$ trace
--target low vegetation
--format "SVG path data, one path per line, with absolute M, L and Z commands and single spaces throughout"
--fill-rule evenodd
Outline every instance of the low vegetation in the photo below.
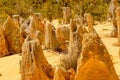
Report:
M 61 18 L 62 16 L 62 7 L 67 6 L 71 8 L 73 16 L 77 15 L 75 14 L 82 15 L 83 17 L 84 13 L 91 13 L 94 17 L 95 19 L 100 20 L 105 20 L 106 18 L 107 13 L 110 0 L 0 0 L 0 22 L 4 21 L 6 18 L 7 14 L 11 15 L 14 14 L 18 14 L 23 17 L 28 17 L 31 11 L 31 9 L 35 11 L 33 12 L 39 12 L 43 13 L 44 18 L 45 17 L 49 17 L 47 18 L 50 19 Z

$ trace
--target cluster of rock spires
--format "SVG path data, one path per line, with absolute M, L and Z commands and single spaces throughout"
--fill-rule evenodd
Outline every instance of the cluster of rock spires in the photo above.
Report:
M 1 43 L 0 47 L 1 51 L 0 49 L 1 53 L 0 51 L 0 57 L 7 55 L 13 54 L 16 53 L 20 53 L 21 52 L 22 42 L 23 44 L 22 37 L 19 30 L 20 28 L 19 21 L 18 23 L 18 18 L 17 17 L 19 16 L 15 16 L 11 17 L 9 15 L 6 21 L 3 26 L 3 27 L 0 28 L 0 33 L 1 37 L 0 42 L 1 40 L 0 45 Z
M 65 55 L 77 55 L 77 58 L 76 63 L 77 67 L 76 71 L 71 65 L 68 70 L 64 70 L 57 66 L 58 67 L 52 67 L 47 61 L 43 53 L 43 51 L 41 47 L 39 39 L 35 36 L 33 36 L 29 35 L 25 40 L 23 44 L 22 51 L 22 59 L 20 62 L 20 68 L 22 80 L 120 80 L 115 72 L 112 61 L 106 48 L 92 26 L 90 26 L 90 29 L 86 30 L 84 27 L 79 24 L 74 20 L 71 19 L 70 22 L 70 42 L 69 49 L 75 48 L 74 49 L 74 50 L 67 51 L 69 52 Z M 87 18 L 91 20 L 93 19 Z
M 66 24 L 70 22 L 70 26 L 66 27 L 61 27 L 55 28 L 51 23 L 47 21 L 43 23 L 39 13 L 35 13 L 30 15 L 30 17 L 26 20 L 22 22 L 19 16 L 8 17 L 2 28 L 0 28 L 0 56 L 3 56 L 8 55 L 12 53 L 22 53 L 22 58 L 20 61 L 20 66 L 21 80 L 119 80 L 118 76 L 117 75 L 113 66 L 113 64 L 109 54 L 106 48 L 99 37 L 94 29 L 92 23 L 93 25 L 92 16 L 89 14 L 87 14 L 87 18 L 88 29 L 85 28 L 82 23 L 82 19 L 79 16 L 71 20 L 68 18 L 64 16 L 67 19 L 64 19 Z M 45 57 L 43 53 L 42 45 L 44 45 L 46 49 L 50 49 L 55 50 L 66 52 L 67 53 L 63 56 L 69 57 L 67 58 L 71 62 L 65 61 L 68 62 L 63 64 L 67 65 L 65 64 L 71 64 L 72 62 L 75 63 L 66 68 L 66 70 L 62 69 L 59 67 L 54 67 L 50 64 L 48 62 Z M 66 43 L 67 39 L 69 42 L 69 46 L 67 47 Z M 71 11 L 67 11 L 68 13 Z M 70 17 L 68 14 L 67 15 L 69 17 Z M 68 34 L 65 33 L 68 32 Z M 66 10 L 68 9 L 67 7 Z

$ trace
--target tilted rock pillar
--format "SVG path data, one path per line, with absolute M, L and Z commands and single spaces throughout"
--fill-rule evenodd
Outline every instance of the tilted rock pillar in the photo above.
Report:
M 9 52 L 12 53 L 20 53 L 21 51 L 22 42 L 21 41 L 22 38 L 21 37 L 20 30 L 18 25 L 20 24 L 16 23 L 16 21 L 14 21 L 9 15 L 3 26 L 4 31 L 6 40 L 8 45 Z
M 57 47 L 57 43 L 56 36 L 54 28 L 51 24 L 52 23 L 46 23 L 45 30 L 45 48 L 48 49 L 55 49 Z
M 87 19 L 88 29 L 89 32 L 93 31 L 94 27 L 93 29 L 93 20 L 92 15 L 88 14 L 86 16 Z

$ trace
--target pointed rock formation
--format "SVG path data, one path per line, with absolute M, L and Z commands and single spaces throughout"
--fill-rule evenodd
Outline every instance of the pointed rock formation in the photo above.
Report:
M 92 32 L 91 32 L 88 34 L 84 35 L 82 43 L 82 50 L 81 55 L 78 60 L 77 69 L 77 73 L 75 79 L 76 80 L 119 80 L 117 75 L 113 66 L 113 64 L 109 54 L 106 48 L 99 37 L 95 31 Z
M 87 30 L 81 25 L 77 23 L 82 23 L 80 22 L 76 22 L 76 20 L 72 20 L 71 18 L 70 25 L 70 38 L 69 36 L 70 40 L 69 41 L 68 54 L 62 56 L 61 59 L 62 64 L 64 65 L 66 69 L 74 68 L 76 71 L 77 65 L 77 60 L 80 54 L 82 45 L 81 42 L 82 44 L 82 39 L 84 34 L 87 33 Z
M 33 38 L 32 36 L 32 38 L 29 36 L 28 36 L 25 41 L 22 47 L 22 60 L 20 62 L 20 71 L 22 79 L 20 80 L 50 80 L 50 78 L 53 78 L 54 72 L 52 66 L 49 64 L 48 63 L 43 53 L 39 40 L 35 37 Z
M 20 34 L 19 25 L 17 22 L 16 24 L 14 20 L 13 22 L 13 20 L 9 15 L 3 26 L 4 31 L 6 40 L 8 45 L 8 49 L 10 53 L 20 53 L 21 52 L 22 40 L 21 41 L 22 38 Z
M 31 15 L 30 16 L 30 17 L 24 21 L 21 25 L 20 31 L 24 39 L 30 34 L 35 34 L 37 30 L 38 32 L 39 30 L 39 34 L 38 38 L 42 45 L 44 43 L 45 33 L 45 27 L 41 20 L 40 15 L 39 13 L 35 13 Z
M 58 44 L 55 32 L 55 30 L 54 25 L 53 27 L 51 23 L 46 23 L 45 30 L 45 48 L 47 49 L 51 49 L 55 50 L 56 49 Z
M 58 42 L 58 46 L 56 47 L 60 50 L 62 51 L 60 52 L 67 52 L 68 50 L 66 44 L 66 40 L 70 39 L 69 38 L 69 28 L 67 27 L 58 27 L 56 31 L 56 35 Z

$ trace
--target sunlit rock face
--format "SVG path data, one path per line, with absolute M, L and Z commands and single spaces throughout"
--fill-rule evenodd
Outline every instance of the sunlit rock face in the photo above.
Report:
M 9 52 L 12 53 L 20 53 L 21 51 L 22 42 L 22 38 L 20 32 L 20 28 L 19 30 L 20 27 L 18 23 L 13 20 L 9 15 L 3 26 L 5 38 L 7 43 Z
M 82 50 L 80 58 L 78 60 L 77 67 L 77 71 L 76 75 L 75 80 L 119 80 L 117 75 L 116 74 L 115 69 L 114 69 L 112 61 L 108 52 L 106 48 L 99 37 L 95 31 L 92 31 L 94 32 L 89 32 L 91 33 L 87 34 L 83 37 L 82 46 Z
M 44 80 L 50 80 L 48 79 L 53 78 L 53 74 L 54 74 L 52 66 L 49 64 L 48 63 L 43 53 L 43 51 L 40 44 L 39 40 L 35 37 L 32 37 L 28 36 L 25 40 L 24 44 L 23 42 L 22 51 L 22 60 L 20 62 L 20 69 L 21 77 L 22 79 L 20 80 L 41 80 L 39 79 Z

